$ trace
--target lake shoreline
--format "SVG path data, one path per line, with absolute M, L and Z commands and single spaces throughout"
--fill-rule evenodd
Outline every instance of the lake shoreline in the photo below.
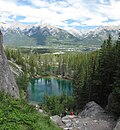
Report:
M 35 75 L 34 75 L 30 78 L 33 79 L 46 78 L 52 77 L 60 79 L 71 80 L 73 80 L 73 78 L 66 76 L 57 75 L 55 76 L 51 75 L 47 76 Z

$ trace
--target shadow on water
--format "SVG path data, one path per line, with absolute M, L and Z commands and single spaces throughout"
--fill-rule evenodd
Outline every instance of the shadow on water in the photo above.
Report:
M 30 84 L 31 82 L 31 89 L 34 94 L 35 90 L 35 80 L 31 79 Z

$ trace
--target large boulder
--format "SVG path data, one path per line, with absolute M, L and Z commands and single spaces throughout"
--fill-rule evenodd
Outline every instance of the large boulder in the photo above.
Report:
M 18 98 L 19 98 L 19 90 L 17 85 L 13 74 L 9 66 L 8 61 L 3 50 L 3 36 L 0 30 L 0 91 L 3 91 L 10 94 L 10 95 L 15 97 Z
M 104 129 L 103 126 L 105 127 L 110 129 L 107 130 L 113 129 L 116 123 L 114 120 L 114 117 L 110 115 L 107 113 L 106 112 L 104 109 L 93 101 L 92 101 L 88 103 L 87 103 L 84 110 L 81 112 L 79 116 L 84 119 L 87 118 L 89 118 L 94 121 L 96 120 L 98 123 L 100 127 L 100 121 L 101 122 L 104 122 L 102 124 L 104 125 L 102 126 L 101 124 L 101 128 L 103 129 L 104 130 Z M 99 129 L 96 130 L 99 130 L 100 128 L 99 126 Z
M 120 118 L 119 118 L 115 127 L 113 130 L 120 130 Z
M 87 103 L 83 111 L 79 114 L 80 116 L 80 117 L 84 118 L 88 117 L 95 120 L 103 120 L 107 121 L 114 122 L 114 120 L 112 116 L 108 115 L 104 109 L 99 105 L 93 101 L 92 101 L 88 103 Z

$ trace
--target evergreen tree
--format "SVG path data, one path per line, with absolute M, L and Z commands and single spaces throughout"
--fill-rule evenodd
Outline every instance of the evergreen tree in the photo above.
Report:
M 115 54 L 116 58 L 116 60 L 115 69 L 116 67 L 114 77 L 113 90 L 114 92 L 120 94 L 120 34 L 119 32 L 119 36 L 115 46 L 116 52 L 116 56 Z
M 105 107 L 107 104 L 109 94 L 111 93 L 113 88 L 112 85 L 114 82 L 114 76 L 116 69 L 116 50 L 114 49 L 114 45 L 112 44 L 112 40 L 110 34 L 108 38 L 106 41 L 105 40 L 102 46 L 100 52 L 99 50 L 98 65 L 96 71 L 94 72 L 91 79 L 92 79 L 90 88 L 91 88 L 90 100 L 94 100 L 95 101 L 102 106 Z

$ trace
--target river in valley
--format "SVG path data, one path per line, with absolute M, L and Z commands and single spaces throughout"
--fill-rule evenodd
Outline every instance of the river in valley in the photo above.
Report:
M 70 80 L 63 79 L 52 77 L 44 77 L 46 78 L 33 79 L 29 82 L 28 89 L 28 100 L 29 102 L 38 103 L 42 102 L 44 99 L 44 95 L 46 94 L 50 96 L 53 95 L 62 95 L 60 94 L 65 93 L 69 96 L 71 96 L 73 93 L 72 81 Z

